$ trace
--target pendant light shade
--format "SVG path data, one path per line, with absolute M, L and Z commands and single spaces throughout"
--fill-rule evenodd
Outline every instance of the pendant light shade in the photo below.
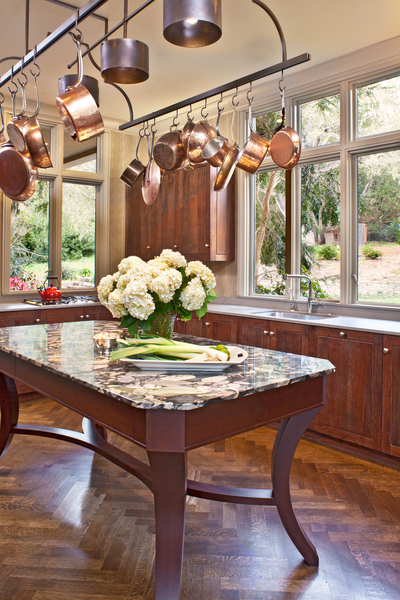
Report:
M 101 57 L 101 75 L 106 82 L 121 84 L 128 84 L 139 83 L 147 80 L 149 76 L 149 49 L 147 45 L 140 41 L 127 38 L 121 38 L 117 39 L 112 39 L 102 43 L 100 51 Z
M 219 40 L 222 34 L 221 23 L 221 0 L 164 0 L 163 27 L 163 33 L 166 40 L 175 45 L 183 47 L 203 47 L 214 43 Z

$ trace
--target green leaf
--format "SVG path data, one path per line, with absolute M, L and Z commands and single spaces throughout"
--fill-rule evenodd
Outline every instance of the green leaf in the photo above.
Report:
M 207 303 L 205 302 L 201 308 L 195 311 L 195 312 L 199 319 L 203 317 L 207 312 Z
M 136 319 L 130 315 L 126 315 L 122 317 L 120 326 L 122 327 L 126 327 L 128 328 L 136 322 Z
M 218 297 L 214 290 L 212 288 L 207 294 L 205 301 L 206 303 L 210 302 L 214 300 Z
M 131 337 L 136 337 L 137 335 L 138 327 L 138 323 L 136 319 L 135 318 L 133 324 L 129 325 L 128 328 L 129 333 Z

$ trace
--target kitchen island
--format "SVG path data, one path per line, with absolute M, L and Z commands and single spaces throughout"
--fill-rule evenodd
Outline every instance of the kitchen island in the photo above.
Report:
M 332 364 L 326 360 L 246 346 L 248 358 L 241 364 L 219 373 L 189 372 L 143 371 L 125 362 L 110 362 L 106 356 L 96 354 L 92 338 L 95 333 L 107 329 L 116 330 L 117 324 L 93 321 L 87 322 L 37 325 L 5 328 L 0 331 L 0 402 L 1 411 L 0 451 L 4 452 L 15 434 L 38 435 L 76 443 L 99 453 L 141 480 L 154 494 L 156 525 L 156 600 L 178 600 L 180 596 L 186 495 L 227 502 L 276 506 L 286 531 L 308 564 L 316 566 L 319 562 L 316 550 L 297 522 L 290 499 L 289 476 L 293 455 L 304 430 L 325 404 L 326 376 L 334 371 Z M 277 421 L 282 421 L 275 440 L 272 461 L 272 490 L 252 490 L 205 484 L 187 479 L 186 455 L 189 450 Z M 18 398 L 13 381 L 14 377 L 83 416 L 83 433 L 50 427 L 18 424 Z M 146 449 L 149 465 L 141 462 L 107 442 L 107 428 Z M 201 338 L 198 343 L 207 344 L 207 340 Z

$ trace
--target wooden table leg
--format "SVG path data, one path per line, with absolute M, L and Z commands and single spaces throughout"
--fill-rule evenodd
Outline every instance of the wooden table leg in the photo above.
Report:
M 282 421 L 275 440 L 272 457 L 272 473 L 273 495 L 281 520 L 289 536 L 306 561 L 311 566 L 318 566 L 319 560 L 316 549 L 303 530 L 295 515 L 291 501 L 289 480 L 292 461 L 297 446 L 306 428 L 320 411 L 320 407 L 291 417 Z
M 152 476 L 155 508 L 156 538 L 155 585 L 155 600 L 179 600 L 180 596 L 184 537 L 187 479 L 186 453 L 182 452 L 166 452 L 148 451 L 148 454 Z
M 0 438 L 0 457 L 4 454 L 8 447 L 13 437 L 11 430 L 18 422 L 19 410 L 19 403 L 18 396 L 14 380 L 0 372 L 0 405 L 1 415 Z

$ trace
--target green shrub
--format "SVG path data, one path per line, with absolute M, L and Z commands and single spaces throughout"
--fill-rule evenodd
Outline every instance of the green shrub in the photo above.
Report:
M 374 247 L 369 245 L 366 245 L 362 247 L 362 252 L 365 257 L 370 259 L 375 260 L 381 257 L 382 257 L 383 253 L 378 249 Z
M 88 268 L 84 268 L 79 271 L 79 276 L 82 277 L 90 277 L 92 275 L 92 271 Z
M 318 258 L 328 260 L 338 260 L 339 258 L 339 251 L 336 245 L 334 244 L 324 244 L 326 245 L 316 246 L 315 249 Z
M 75 270 L 66 265 L 62 265 L 61 275 L 63 280 L 73 280 L 77 278 L 77 274 Z

